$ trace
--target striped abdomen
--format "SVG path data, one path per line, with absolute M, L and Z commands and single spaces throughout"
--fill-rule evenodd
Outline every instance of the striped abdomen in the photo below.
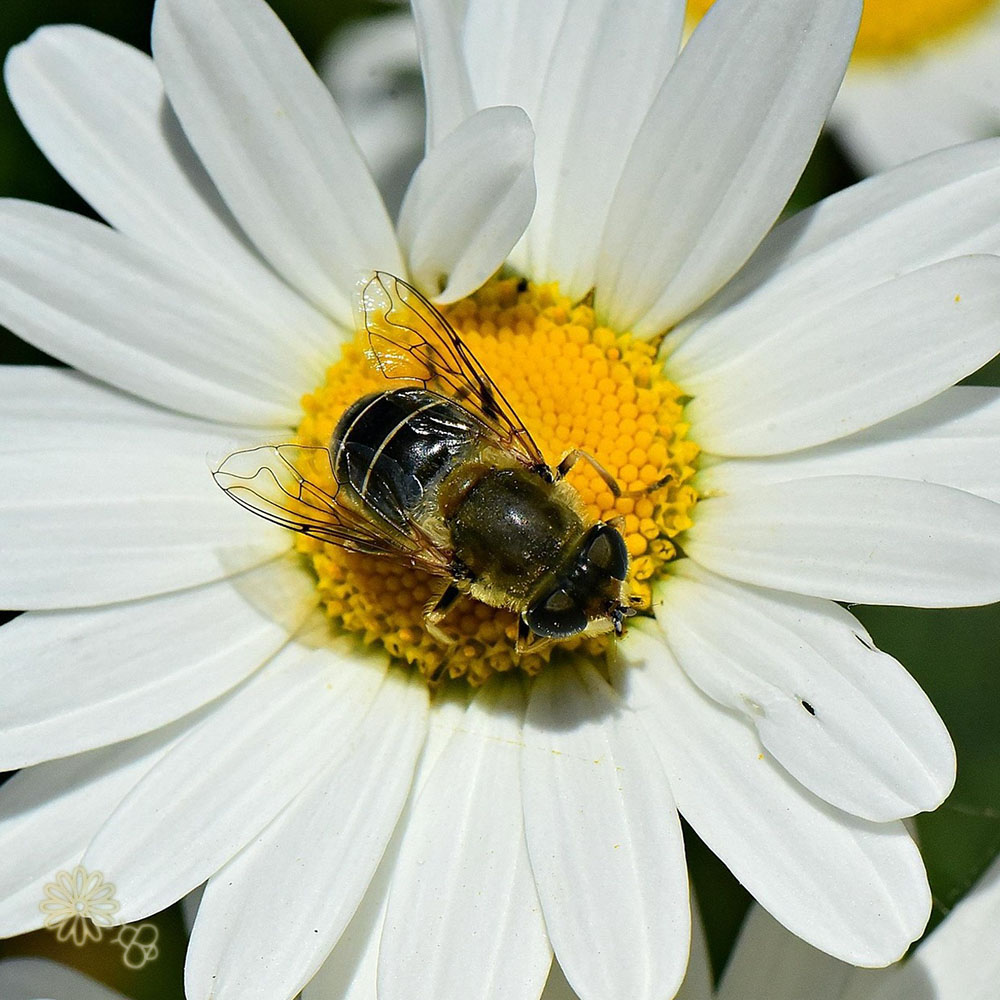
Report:
M 440 483 L 455 466 L 481 445 L 486 429 L 476 418 L 457 404 L 438 394 L 419 388 L 406 388 L 367 395 L 355 402 L 342 416 L 333 433 L 330 444 L 334 474 L 342 489 L 348 489 L 367 506 L 405 534 L 412 515 L 418 513 L 429 492 Z

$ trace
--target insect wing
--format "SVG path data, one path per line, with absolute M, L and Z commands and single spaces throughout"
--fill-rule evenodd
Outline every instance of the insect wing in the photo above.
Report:
M 405 281 L 386 272 L 376 271 L 361 290 L 361 309 L 368 336 L 373 363 L 386 378 L 422 383 L 424 387 L 449 397 L 480 418 L 505 448 L 518 454 L 527 465 L 540 471 L 548 469 L 548 464 L 531 435 L 510 404 L 454 328 L 427 298 Z
M 377 519 L 347 503 L 335 483 L 328 449 L 287 444 L 262 446 L 233 453 L 227 457 L 213 475 L 219 486 L 234 500 L 248 510 L 278 525 L 353 552 L 390 556 L 439 576 L 448 573 L 448 558 L 432 546 L 421 530 L 414 525 L 412 535 L 398 531 L 381 519 Z M 321 480 L 335 484 L 334 492 L 329 492 L 315 482 Z

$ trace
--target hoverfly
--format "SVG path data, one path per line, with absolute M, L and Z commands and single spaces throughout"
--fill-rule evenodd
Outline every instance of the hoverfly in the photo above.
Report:
M 385 378 L 406 384 L 364 396 L 344 411 L 325 449 L 284 443 L 231 454 L 214 474 L 217 482 L 238 503 L 270 521 L 347 550 L 401 561 L 445 581 L 437 598 L 425 609 L 424 624 L 438 640 L 451 641 L 438 624 L 461 595 L 518 613 L 518 651 L 536 642 L 610 631 L 622 635 L 624 619 L 634 613 L 627 600 L 628 552 L 620 530 L 609 522 L 586 523 L 579 495 L 564 477 L 579 458 L 591 462 L 614 492 L 621 493 L 612 477 L 590 455 L 574 449 L 555 466 L 550 466 L 522 421 L 450 323 L 421 293 L 400 278 L 376 271 L 361 289 L 361 311 L 370 347 L 369 358 Z M 308 471 L 318 459 L 336 487 L 332 493 L 316 484 Z

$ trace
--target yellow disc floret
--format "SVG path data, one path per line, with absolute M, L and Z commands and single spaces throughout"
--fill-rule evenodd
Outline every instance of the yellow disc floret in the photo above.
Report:
M 887 59 L 912 53 L 929 44 L 942 40 L 971 28 L 997 5 L 997 0 L 865 0 L 860 28 L 853 55 L 857 61 Z M 712 4 L 712 0 L 689 0 L 688 17 L 692 24 L 702 17 Z
M 590 305 L 573 303 L 553 285 L 538 286 L 507 278 L 492 280 L 475 295 L 444 310 L 448 318 L 513 407 L 553 467 L 573 448 L 591 454 L 630 496 L 615 497 L 592 464 L 580 460 L 566 477 L 578 492 L 589 520 L 614 521 L 624 536 L 631 559 L 629 582 L 635 605 L 649 607 L 652 582 L 677 552 L 671 539 L 690 527 L 696 493 L 691 484 L 699 447 L 686 438 L 682 392 L 663 373 L 653 344 L 598 325 Z M 558 648 L 585 648 L 598 655 L 614 639 L 609 635 L 571 639 L 516 653 L 517 616 L 462 597 L 439 626 L 453 641 L 445 645 L 425 629 L 424 612 L 447 582 L 390 558 L 352 553 L 309 537 L 297 536 L 297 548 L 310 559 L 323 605 L 337 625 L 385 648 L 429 677 L 445 674 L 480 684 L 493 673 L 518 668 L 535 674 Z M 296 438 L 300 444 L 326 447 L 341 415 L 352 403 L 368 393 L 400 388 L 400 383 L 387 381 L 369 362 L 365 332 L 344 346 L 341 358 L 328 369 L 325 384 L 302 400 L 305 413 Z M 669 475 L 666 485 L 652 489 Z

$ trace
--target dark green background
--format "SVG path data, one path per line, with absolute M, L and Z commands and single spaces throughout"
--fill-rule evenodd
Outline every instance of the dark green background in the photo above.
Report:
M 995 607 L 948 611 L 853 608 L 882 647 L 905 663 L 938 707 L 958 747 L 959 777 L 953 796 L 934 814 L 917 818 L 917 825 L 932 884 L 936 922 L 957 900 L 1000 849 L 1000 674 L 997 650 L 1000 614 Z M 54 954 L 89 971 L 138 1000 L 181 1000 L 184 935 L 176 907 L 157 918 L 161 934 L 161 958 L 141 972 L 131 973 L 120 964 L 119 951 L 108 943 L 83 949 L 57 945 L 46 932 L 0 943 L 0 954 L 26 952 Z M 86 23 L 147 50 L 151 3 L 141 0 L 114 3 L 95 0 L 5 0 L 0 13 L 0 51 L 5 52 L 43 23 Z M 20 126 L 5 95 L 0 95 L 0 195 L 38 200 L 89 214 L 88 209 L 47 163 Z M 749 899 L 723 866 L 687 831 L 691 867 L 716 969 L 722 968 Z M 385 6 L 362 0 L 273 0 L 272 4 L 310 58 L 315 59 L 330 33 L 343 21 L 385 12 Z M 824 135 L 791 204 L 798 209 L 856 180 L 834 138 Z M 44 363 L 51 360 L 0 328 L 0 363 Z M 969 381 L 1000 385 L 1000 366 L 993 363 Z

